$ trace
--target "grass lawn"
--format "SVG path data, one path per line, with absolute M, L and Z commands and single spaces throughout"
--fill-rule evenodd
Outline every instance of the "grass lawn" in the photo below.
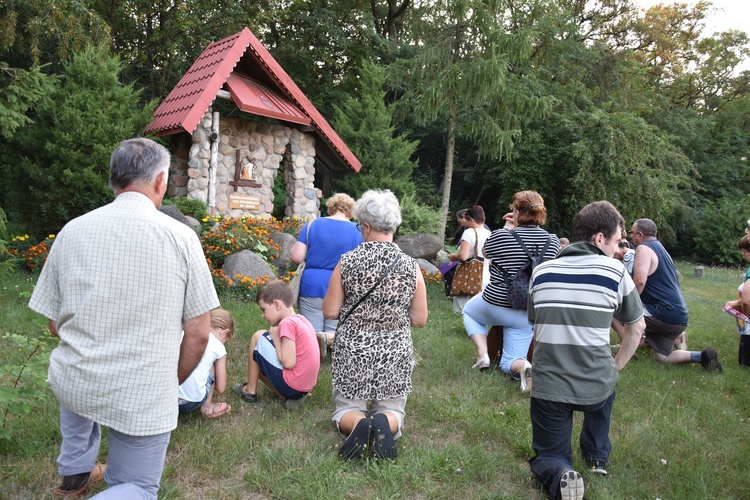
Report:
M 260 390 L 261 403 L 249 406 L 229 391 L 215 399 L 232 404 L 232 413 L 214 420 L 202 418 L 199 413 L 181 416 L 169 447 L 160 498 L 548 498 L 529 471 L 527 460 L 532 456 L 527 394 L 499 371 L 479 373 L 470 369 L 476 352 L 439 286 L 429 285 L 430 317 L 426 328 L 413 330 L 415 348 L 421 359 L 414 374 L 414 391 L 409 398 L 404 436 L 399 442 L 399 458 L 394 462 L 363 461 L 348 463 L 338 460 L 336 452 L 341 441 L 330 418 L 332 413 L 330 363 L 324 363 L 316 389 L 299 411 L 290 413 L 268 390 Z M 693 277 L 693 264 L 681 263 L 682 287 L 690 310 L 689 348 L 715 347 L 725 371 L 721 374 L 708 374 L 698 365 L 661 365 L 652 360 L 648 349 L 641 349 L 620 376 L 610 436 L 614 446 L 606 478 L 587 473 L 576 443 L 581 421 L 577 414 L 574 432 L 575 466 L 583 472 L 587 498 L 691 499 L 696 498 L 749 498 L 750 478 L 746 461 L 750 453 L 750 370 L 737 365 L 738 337 L 732 318 L 720 310 L 725 302 L 734 298 L 745 271 L 707 268 L 703 279 Z M 32 401 L 29 414 L 5 413 L 6 403 L 0 400 L 9 437 L 0 440 L 0 498 L 46 498 L 57 481 L 55 458 L 59 450 L 58 411 L 54 397 L 46 386 L 25 384 L 23 376 L 17 389 L 47 394 L 45 401 Z M 0 332 L 41 336 L 47 321 L 25 308 L 34 280 L 20 274 L 0 279 Z M 228 346 L 229 383 L 244 380 L 249 336 L 265 325 L 255 304 L 227 301 L 222 304 L 236 316 L 238 333 Z M 0 340 L 0 365 L 19 364 L 30 354 L 5 337 Z M 0 383 L 12 387 L 15 378 L 4 375 Z M 106 461 L 106 442 L 104 438 L 99 460 Z

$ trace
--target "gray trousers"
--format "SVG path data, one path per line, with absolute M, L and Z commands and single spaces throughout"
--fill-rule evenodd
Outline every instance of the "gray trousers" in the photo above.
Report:
M 158 491 L 171 432 L 150 436 L 132 436 L 110 429 L 109 433 L 107 467 L 105 474 L 105 480 L 109 488 L 93 497 L 98 499 L 117 498 L 140 499 L 156 499 Z M 89 472 L 93 470 L 98 455 L 101 438 L 101 430 L 99 424 L 87 418 L 77 415 L 60 404 L 60 428 L 62 436 L 61 450 L 57 459 L 58 471 L 61 476 L 65 476 Z

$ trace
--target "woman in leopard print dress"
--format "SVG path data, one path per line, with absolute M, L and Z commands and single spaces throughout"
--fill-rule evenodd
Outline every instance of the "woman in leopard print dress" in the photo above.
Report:
M 334 345 L 332 368 L 333 397 L 335 405 L 334 421 L 346 439 L 339 451 L 340 456 L 351 459 L 362 456 L 371 442 L 376 458 L 395 458 L 397 453 L 395 441 L 400 435 L 407 396 L 411 391 L 411 376 L 414 366 L 411 327 L 424 327 L 427 317 L 426 291 L 423 277 L 415 259 L 404 254 L 393 242 L 393 235 L 401 220 L 398 201 L 391 191 L 370 190 L 363 194 L 353 209 L 365 242 L 343 256 L 334 270 L 323 305 L 324 317 L 334 319 L 340 318 Z

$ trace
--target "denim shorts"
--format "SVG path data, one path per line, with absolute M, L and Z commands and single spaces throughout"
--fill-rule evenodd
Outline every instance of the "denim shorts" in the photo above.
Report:
M 275 390 L 284 398 L 293 400 L 303 398 L 307 394 L 299 391 L 288 386 L 283 377 L 283 368 L 277 356 L 275 346 L 269 332 L 265 332 L 258 341 L 253 354 L 253 358 L 259 366 L 261 372 L 266 378 Z
M 179 413 L 189 413 L 201 408 L 206 401 L 208 397 L 212 390 L 213 385 L 215 381 L 213 376 L 210 372 L 206 384 L 206 391 L 203 399 L 199 402 L 193 402 L 184 400 L 180 400 L 178 404 Z

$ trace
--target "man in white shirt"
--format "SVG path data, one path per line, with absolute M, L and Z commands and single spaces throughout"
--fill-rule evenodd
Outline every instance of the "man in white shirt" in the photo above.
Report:
M 60 404 L 61 452 L 56 461 L 62 481 L 57 494 L 83 494 L 90 482 L 104 478 L 110 487 L 98 496 L 116 498 L 156 498 L 171 431 L 177 426 L 177 392 L 179 383 L 186 379 L 202 357 L 210 329 L 210 310 L 219 305 L 205 258 L 195 231 L 158 211 L 166 191 L 170 158 L 167 149 L 148 139 L 139 138 L 123 141 L 111 155 L 109 183 L 116 195 L 115 201 L 69 222 L 57 235 L 28 306 L 48 318 L 50 331 L 61 339 L 51 355 L 48 380 Z M 108 466 L 95 465 L 100 445 L 100 425 L 110 428 Z M 185 330 L 185 339 L 180 345 L 180 331 Z

